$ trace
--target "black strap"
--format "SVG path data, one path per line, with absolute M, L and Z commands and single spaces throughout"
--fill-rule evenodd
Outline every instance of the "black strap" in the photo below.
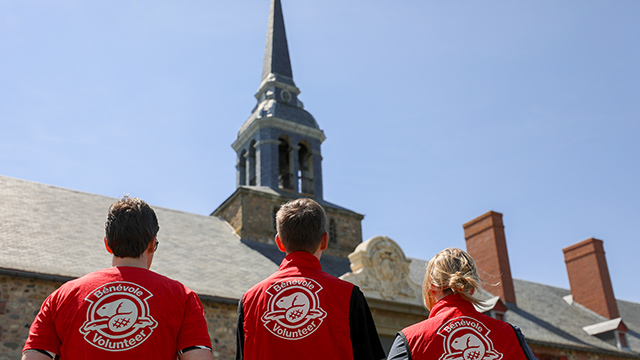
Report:
M 517 326 L 510 324 L 515 333 L 518 340 L 520 346 L 524 353 L 525 357 L 529 360 L 538 360 L 533 353 L 526 342 L 524 336 L 521 331 Z

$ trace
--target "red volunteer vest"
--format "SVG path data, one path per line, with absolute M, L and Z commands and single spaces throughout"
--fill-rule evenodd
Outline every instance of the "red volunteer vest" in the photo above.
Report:
M 526 360 L 525 356 L 512 327 L 508 324 L 490 317 L 478 312 L 469 301 L 465 300 L 458 294 L 453 294 L 443 298 L 435 304 L 430 313 L 428 319 L 401 330 L 407 340 L 413 360 L 450 360 L 454 359 L 475 360 Z
M 353 359 L 349 322 L 350 301 L 353 285 L 323 272 L 317 257 L 305 252 L 295 252 L 288 255 L 283 261 L 278 271 L 246 292 L 243 297 L 244 329 L 245 340 L 244 351 L 244 360 L 258 359 Z

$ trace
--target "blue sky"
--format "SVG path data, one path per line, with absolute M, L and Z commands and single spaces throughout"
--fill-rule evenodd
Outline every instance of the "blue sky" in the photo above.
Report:
M 632 264 L 638 262 L 640 214 L 640 140 L 640 26 L 638 1 L 495 1 L 487 2 L 282 0 L 294 76 L 306 109 L 314 116 L 327 136 L 322 148 L 325 199 L 364 214 L 363 238 L 385 234 L 397 242 L 408 256 L 427 259 L 446 246 L 465 247 L 462 224 L 490 210 L 503 213 L 513 277 L 568 288 L 562 248 L 592 237 L 603 239 L 616 297 L 640 303 L 640 291 Z M 207 215 L 235 191 L 235 155 L 230 145 L 255 104 L 254 94 L 260 82 L 269 4 L 269 0 L 207 1 L 0 1 L 0 174 L 113 197 L 131 193 L 154 205 Z

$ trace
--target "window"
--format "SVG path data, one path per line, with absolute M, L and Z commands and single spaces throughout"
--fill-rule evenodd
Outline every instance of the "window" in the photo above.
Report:
M 272 217 L 272 229 L 277 232 L 277 223 L 276 219 L 278 210 L 280 210 L 276 207 L 273 208 Z
M 291 171 L 291 148 L 288 141 L 284 138 L 281 137 L 279 140 L 280 141 L 278 149 L 278 179 L 280 188 L 285 189 L 293 190 L 293 175 Z
M 248 179 L 248 185 L 253 186 L 257 185 L 256 174 L 256 146 L 255 148 L 256 141 L 254 140 L 250 143 L 249 152 L 249 156 L 247 157 Z
M 238 159 L 237 167 L 238 175 L 238 185 L 243 186 L 243 185 L 247 185 L 246 174 L 247 153 L 246 150 L 243 150 L 240 155 Z
M 298 160 L 298 176 L 299 192 L 306 194 L 314 194 L 313 176 L 312 155 L 308 145 L 304 143 L 299 143 Z
M 338 234 L 336 222 L 333 218 L 330 218 L 329 223 L 329 243 L 335 245 L 337 244 L 338 240 Z
M 625 350 L 629 350 L 629 348 L 626 337 L 626 332 L 621 331 L 617 331 L 618 335 L 618 347 L 621 349 Z

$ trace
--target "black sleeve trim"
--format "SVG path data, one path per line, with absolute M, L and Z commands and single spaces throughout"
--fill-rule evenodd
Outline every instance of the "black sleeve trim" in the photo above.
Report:
M 354 360 L 360 360 L 383 359 L 386 357 L 384 350 L 382 346 L 368 305 L 364 296 L 358 287 L 354 286 L 352 290 L 349 313 L 350 334 Z
M 412 356 L 408 342 L 404 333 L 401 331 L 397 333 L 396 337 L 389 350 L 389 354 L 386 360 L 412 360 Z
M 41 349 L 29 349 L 23 352 L 26 352 L 31 351 L 40 353 L 52 359 L 54 359 L 58 358 L 57 354 L 55 357 L 51 355 L 53 354 L 49 352 Z
M 516 337 L 518 340 L 520 346 L 527 360 L 538 360 L 533 353 L 526 342 L 524 336 L 521 331 L 517 326 L 510 324 L 509 325 L 511 326 L 515 333 Z
M 235 360 L 242 360 L 244 351 L 244 340 L 245 342 L 244 333 L 244 320 L 243 307 L 242 305 L 243 299 L 241 298 L 238 303 L 238 309 L 237 314 L 238 316 L 236 334 L 236 355 Z
M 198 345 L 199 346 L 191 346 L 183 349 L 178 352 L 179 355 L 181 355 L 189 351 L 199 349 L 203 349 L 207 350 L 212 351 L 212 349 L 206 346 L 202 346 Z
M 405 347 L 405 352 L 406 350 L 408 360 L 412 360 L 412 357 L 410 348 L 408 342 L 404 333 L 400 331 L 399 333 L 398 331 L 398 336 L 401 337 L 402 340 Z

